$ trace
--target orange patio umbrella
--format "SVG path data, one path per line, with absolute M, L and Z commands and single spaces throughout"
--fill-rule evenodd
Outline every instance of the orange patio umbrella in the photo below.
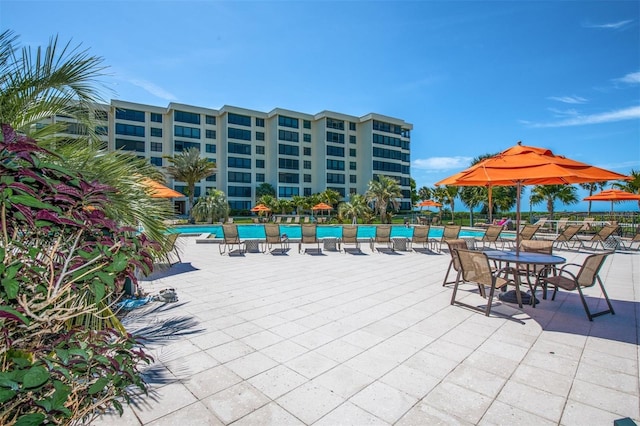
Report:
M 333 208 L 333 207 L 323 202 L 319 203 L 312 207 L 312 210 L 332 210 Z
M 148 178 L 144 178 L 141 183 L 148 188 L 152 198 L 171 198 L 184 197 L 185 195 L 166 186 L 152 179 Z
M 520 209 L 521 187 L 525 185 L 546 185 L 583 183 L 616 180 L 629 180 L 630 177 L 580 162 L 555 154 L 550 149 L 522 145 L 520 141 L 516 145 L 494 156 L 481 161 L 474 165 L 450 177 L 437 182 L 436 185 L 468 186 L 488 186 L 490 195 L 492 186 L 517 186 L 516 214 L 516 229 L 520 229 Z M 519 234 L 516 232 L 516 252 L 519 252 Z
M 441 207 L 442 205 L 441 203 L 431 200 L 424 200 L 417 204 L 418 207 Z
M 265 205 L 263 204 L 259 204 L 252 208 L 251 207 L 251 211 L 254 212 L 260 212 L 271 211 L 271 209 Z
M 611 189 L 607 190 L 604 190 L 598 193 L 584 198 L 585 201 L 611 201 L 611 211 L 610 213 L 613 217 L 613 206 L 614 202 L 625 201 L 638 201 L 640 208 L 640 194 L 637 194 L 621 190 L 615 189 Z

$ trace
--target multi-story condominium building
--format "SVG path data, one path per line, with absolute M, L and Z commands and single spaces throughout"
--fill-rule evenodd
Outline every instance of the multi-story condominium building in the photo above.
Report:
M 276 108 L 269 113 L 230 106 L 213 109 L 174 103 L 162 107 L 112 100 L 108 107 L 108 126 L 105 137 L 109 150 L 124 150 L 145 158 L 158 167 L 168 166 L 166 157 L 175 155 L 190 147 L 198 148 L 202 156 L 216 162 L 217 172 L 196 185 L 195 198 L 205 194 L 208 189 L 215 188 L 226 192 L 232 210 L 248 210 L 256 203 L 256 188 L 264 182 L 274 186 L 278 198 L 289 198 L 296 195 L 306 196 L 329 189 L 335 190 L 346 199 L 353 193 L 365 194 L 369 181 L 379 174 L 397 178 L 402 190 L 401 209 L 410 209 L 410 132 L 413 126 L 403 120 L 372 113 L 359 117 L 324 110 L 316 115 Z M 185 191 L 186 183 L 173 181 L 168 177 L 169 186 L 181 192 Z M 174 199 L 178 212 L 185 213 L 185 199 Z

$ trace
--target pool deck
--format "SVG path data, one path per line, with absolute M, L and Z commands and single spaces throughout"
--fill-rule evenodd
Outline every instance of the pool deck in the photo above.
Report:
M 449 303 L 452 289 L 441 285 L 450 260 L 449 252 L 437 253 L 392 252 L 372 253 L 368 244 L 362 244 L 362 254 L 323 251 L 322 255 L 299 254 L 295 243 L 285 255 L 254 253 L 221 256 L 215 244 L 196 244 L 195 237 L 180 237 L 183 263 L 158 271 L 141 282 L 142 289 L 152 294 L 169 287 L 175 288 L 180 301 L 173 303 L 152 302 L 131 312 L 124 321 L 130 332 L 144 332 L 150 338 L 147 347 L 157 361 L 145 372 L 152 389 L 149 396 L 126 408 L 122 418 L 110 413 L 95 420 L 93 425 L 438 425 L 523 425 L 612 425 L 614 420 L 628 417 L 640 424 L 639 356 L 640 286 L 640 252 L 618 252 L 608 258 L 600 272 L 616 312 L 588 321 L 577 293 L 559 292 L 555 301 L 543 300 L 534 308 L 497 302 L 490 317 Z M 581 262 L 590 251 L 553 250 L 569 262 Z M 587 289 L 589 305 L 602 309 L 604 302 L 596 288 Z M 469 285 L 461 287 L 466 302 L 482 305 L 482 300 Z

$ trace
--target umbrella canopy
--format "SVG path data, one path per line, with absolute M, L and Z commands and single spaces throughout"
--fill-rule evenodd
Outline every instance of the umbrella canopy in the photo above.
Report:
M 630 177 L 613 172 L 553 154 L 551 150 L 544 148 L 525 146 L 520 143 L 494 156 L 481 161 L 465 170 L 436 183 L 436 185 L 469 186 L 488 186 L 490 191 L 492 186 L 517 186 L 516 215 L 516 229 L 520 230 L 520 209 L 521 187 L 525 185 L 546 185 L 582 183 L 615 180 L 629 180 Z M 516 252 L 519 252 L 519 233 L 516 233 Z
M 265 205 L 263 204 L 259 204 L 252 208 L 251 207 L 251 211 L 254 212 L 260 212 L 271 211 L 271 209 Z
M 312 210 L 332 210 L 333 208 L 333 207 L 323 202 L 319 203 L 312 207 Z
M 156 181 L 149 178 L 144 178 L 141 183 L 146 186 L 149 190 L 151 197 L 156 198 L 171 198 L 184 197 L 185 195 L 166 186 Z
M 432 200 L 424 200 L 417 204 L 418 207 L 440 207 L 443 205 L 440 203 L 436 202 Z
M 585 201 L 611 201 L 611 209 L 610 213 L 613 217 L 613 206 L 614 202 L 619 201 L 638 201 L 640 204 L 640 194 L 633 193 L 616 189 L 610 189 L 608 190 L 604 190 L 598 193 L 584 198 Z

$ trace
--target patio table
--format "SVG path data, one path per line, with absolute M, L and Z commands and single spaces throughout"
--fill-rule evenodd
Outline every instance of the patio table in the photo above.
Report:
M 561 264 L 566 262 L 565 258 L 559 256 L 548 254 L 529 252 L 524 252 L 493 250 L 488 250 L 484 252 L 490 260 L 505 264 L 502 270 L 513 276 L 513 281 L 515 285 L 515 290 L 504 292 L 499 295 L 500 300 L 511 303 L 517 302 L 520 308 L 522 308 L 523 296 L 520 291 L 520 287 L 521 283 L 519 266 L 527 266 L 525 267 L 540 265 L 548 266 Z M 529 281 L 528 283 L 531 293 L 529 299 L 526 303 L 531 304 L 534 308 L 536 302 L 534 290 Z
M 407 251 L 407 244 L 409 240 L 407 237 L 392 237 L 391 239 L 393 250 L 406 251 Z
M 246 252 L 254 253 L 260 251 L 259 246 L 259 244 L 263 241 L 259 239 L 247 239 L 243 242 L 245 243 Z

